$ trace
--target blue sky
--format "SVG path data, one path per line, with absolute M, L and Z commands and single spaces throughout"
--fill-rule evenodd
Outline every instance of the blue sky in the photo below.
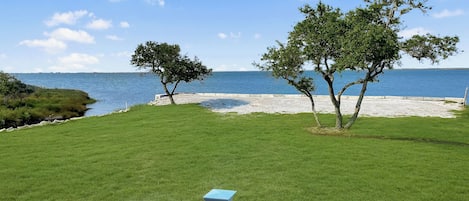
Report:
M 238 71 L 257 70 L 251 63 L 259 60 L 266 48 L 275 44 L 275 40 L 285 41 L 289 31 L 303 17 L 297 9 L 307 3 L 315 5 L 319 0 L 143 0 L 15 0 L 2 2 L 0 13 L 0 26 L 2 30 L 0 36 L 0 70 L 7 72 L 135 72 L 136 68 L 129 64 L 130 56 L 138 44 L 148 41 L 166 42 L 180 45 L 183 54 L 197 57 L 207 66 L 217 71 Z M 426 14 L 415 12 L 405 18 L 406 26 L 400 35 L 404 36 L 415 33 L 431 33 L 437 35 L 458 35 L 461 41 L 458 47 L 466 51 L 434 66 L 427 62 L 421 63 L 403 57 L 402 66 L 395 68 L 455 68 L 468 67 L 469 35 L 469 2 L 465 0 L 429 0 L 429 5 L 434 8 Z M 345 10 L 364 4 L 361 0 L 323 0 L 323 2 Z

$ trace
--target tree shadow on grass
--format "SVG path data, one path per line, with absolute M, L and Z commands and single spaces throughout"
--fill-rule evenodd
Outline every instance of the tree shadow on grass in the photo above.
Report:
M 333 128 L 313 128 L 309 129 L 312 134 L 318 136 L 334 136 L 339 137 L 356 138 L 371 139 L 384 140 L 405 141 L 420 143 L 440 144 L 447 145 L 460 146 L 469 147 L 469 143 L 453 141 L 449 141 L 429 138 L 422 138 L 404 137 L 400 137 L 380 136 L 358 135 L 351 135 L 344 131 L 340 131 Z
M 200 104 L 204 107 L 206 107 L 214 109 L 230 109 L 241 106 L 250 104 L 249 103 L 248 101 L 247 101 L 235 99 L 209 99 L 211 100 L 202 101 Z
M 437 139 L 426 138 L 422 138 L 402 137 L 396 137 L 376 136 L 364 136 L 356 135 L 358 136 L 353 136 L 351 137 L 362 138 L 374 139 L 385 140 L 389 140 L 404 141 L 408 141 L 422 143 L 441 144 L 445 145 L 464 146 L 469 146 L 469 144 L 468 143 L 452 141 L 441 140 Z

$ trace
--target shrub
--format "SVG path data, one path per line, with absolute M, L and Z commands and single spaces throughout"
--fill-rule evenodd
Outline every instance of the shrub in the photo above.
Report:
M 28 124 L 38 123 L 44 120 L 66 119 L 74 117 L 83 116 L 88 108 L 85 105 L 93 103 L 96 101 L 89 97 L 87 93 L 79 90 L 61 89 L 49 89 L 41 88 L 24 84 L 15 78 L 0 71 L 0 99 L 4 101 L 0 105 L 0 128 L 16 127 Z M 11 92 L 14 88 L 18 92 Z

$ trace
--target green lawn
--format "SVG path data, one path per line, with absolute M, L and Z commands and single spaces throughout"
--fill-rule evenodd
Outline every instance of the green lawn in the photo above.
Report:
M 424 118 L 360 118 L 354 128 L 343 136 L 327 136 L 311 134 L 309 127 L 313 124 L 312 114 L 283 115 L 261 114 L 242 115 L 213 113 L 197 105 L 180 105 L 176 106 L 137 106 L 127 113 L 87 118 L 58 125 L 53 125 L 0 134 L 0 200 L 165 200 L 186 200 L 201 201 L 204 194 L 213 188 L 237 190 L 234 201 L 259 200 L 265 201 L 312 200 L 469 200 L 469 115 L 468 109 L 456 119 Z M 322 115 L 322 119 L 332 125 L 334 116 Z

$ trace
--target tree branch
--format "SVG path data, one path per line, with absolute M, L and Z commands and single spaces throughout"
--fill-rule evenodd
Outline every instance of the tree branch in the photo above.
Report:
M 348 83 L 339 91 L 338 96 L 338 100 L 341 100 L 341 97 L 346 90 L 350 87 L 355 85 L 364 83 L 365 80 L 364 79 L 360 79 L 358 80 L 357 80 L 353 82 Z
M 178 80 L 175 84 L 171 92 L 171 95 L 174 95 L 174 93 L 178 85 L 181 81 L 182 80 Z

